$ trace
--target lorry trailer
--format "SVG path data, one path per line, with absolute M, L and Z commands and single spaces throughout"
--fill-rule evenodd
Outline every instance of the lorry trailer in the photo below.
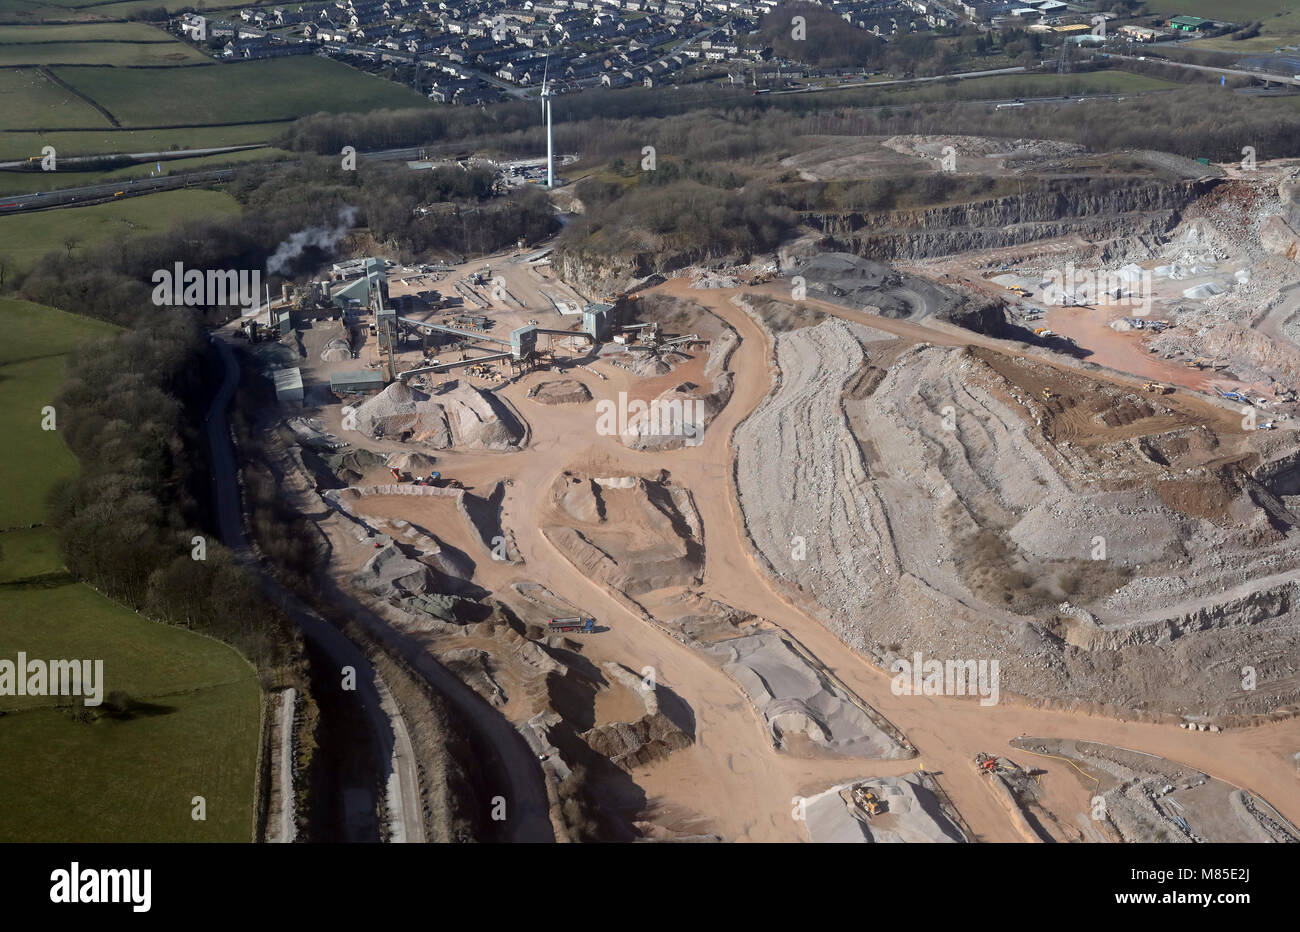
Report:
M 594 632 L 594 618 L 569 617 L 567 618 L 550 619 L 548 625 L 548 631 L 590 633 Z

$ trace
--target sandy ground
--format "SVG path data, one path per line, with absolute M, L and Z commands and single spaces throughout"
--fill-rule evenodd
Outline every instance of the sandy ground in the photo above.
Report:
M 792 815 L 795 799 L 870 773 L 897 777 L 922 767 L 935 774 L 979 840 L 1018 841 L 1019 836 L 970 763 L 976 752 L 1002 753 L 1010 740 L 1025 734 L 1079 739 L 1136 748 L 1176 760 L 1262 795 L 1293 821 L 1300 821 L 1300 796 L 1291 756 L 1300 745 L 1300 726 L 1289 722 L 1213 735 L 1007 703 L 989 707 L 954 698 L 893 695 L 888 675 L 860 658 L 802 608 L 778 593 L 751 558 L 730 477 L 731 432 L 764 398 L 772 384 L 767 364 L 771 348 L 763 331 L 729 301 L 737 290 L 692 290 L 684 280 L 672 280 L 656 290 L 698 302 L 726 321 L 742 338 L 730 367 L 736 374 L 733 398 L 709 426 L 702 444 L 668 452 L 638 452 L 595 432 L 595 402 L 545 407 L 526 398 L 527 388 L 556 374 L 534 372 L 501 391 L 533 428 L 529 448 L 512 454 L 439 452 L 439 469 L 481 492 L 506 479 L 503 520 L 514 532 L 523 566 L 490 561 L 436 500 L 366 498 L 363 510 L 407 519 L 428 528 L 476 559 L 475 581 L 531 618 L 538 610 L 509 589 L 512 582 L 541 581 L 560 598 L 580 607 L 610 630 L 583 639 L 583 655 L 594 664 L 611 659 L 637 672 L 653 667 L 658 684 L 678 694 L 695 713 L 696 743 L 631 774 L 661 819 L 672 822 L 699 817 L 728 840 L 801 841 L 805 833 Z M 566 468 L 590 475 L 648 475 L 667 468 L 674 483 L 694 490 L 706 543 L 705 593 L 785 627 L 837 677 L 908 736 L 921 753 L 917 760 L 872 763 L 868 772 L 861 761 L 799 757 L 774 751 L 763 723 L 733 681 L 701 654 L 645 623 L 603 587 L 573 566 L 541 532 L 555 518 L 548 491 Z M 952 327 L 885 320 L 825 303 L 817 305 L 826 312 L 914 340 L 950 345 L 999 343 Z M 583 381 L 596 399 L 614 399 L 621 390 L 646 398 L 645 382 L 607 363 L 597 363 L 602 380 L 585 369 L 569 368 L 564 375 Z M 1087 809 L 1087 790 L 1061 788 L 1062 804 Z M 1224 416 L 1222 409 L 1190 399 L 1207 417 Z M 337 407 L 322 414 L 337 425 Z

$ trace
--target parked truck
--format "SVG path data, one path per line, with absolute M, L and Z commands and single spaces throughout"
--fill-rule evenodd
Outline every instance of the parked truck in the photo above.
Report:
M 576 617 L 571 617 L 550 619 L 547 630 L 553 632 L 567 632 L 592 633 L 595 629 L 595 623 L 593 618 Z

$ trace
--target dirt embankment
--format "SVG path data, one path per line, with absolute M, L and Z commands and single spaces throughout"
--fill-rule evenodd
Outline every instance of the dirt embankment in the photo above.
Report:
M 705 654 L 735 681 L 765 723 L 773 746 L 797 753 L 887 759 L 910 757 L 916 752 L 903 736 L 835 677 L 818 660 L 784 630 L 698 593 L 704 558 L 702 527 L 689 492 L 663 480 L 641 477 L 587 478 L 565 473 L 551 492 L 556 524 L 545 529 L 549 539 L 584 573 L 609 587 L 652 624 Z
M 1293 594 L 1300 572 L 1292 539 L 1296 519 L 1283 502 L 1261 494 L 1241 467 L 1251 462 L 1241 437 L 1215 422 L 1208 431 L 1182 406 L 999 352 L 921 345 L 900 348 L 855 325 L 831 319 L 775 338 L 780 381 L 766 402 L 736 431 L 737 485 L 749 535 L 774 574 L 818 605 L 825 621 L 845 640 L 884 665 L 919 650 L 927 657 L 981 659 L 1000 663 L 1002 689 L 1030 698 L 1093 702 L 1143 712 L 1241 714 L 1266 713 L 1300 698 L 1300 680 L 1285 653 L 1300 648 L 1300 609 Z M 1269 686 L 1243 691 L 1241 667 L 1254 666 Z

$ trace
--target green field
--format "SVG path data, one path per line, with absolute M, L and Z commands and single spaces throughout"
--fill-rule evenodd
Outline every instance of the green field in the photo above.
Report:
M 1259 37 L 1234 41 L 1224 37 L 1207 39 L 1188 43 L 1187 48 L 1232 52 L 1238 54 L 1255 54 L 1271 52 L 1278 47 L 1300 44 L 1300 0 L 1233 0 L 1229 4 L 1212 0 L 1148 0 L 1146 6 L 1150 12 L 1164 16 L 1191 15 L 1243 24 L 1257 20 L 1262 23 Z
M 55 42 L 83 42 L 93 40 L 132 41 L 178 41 L 173 37 L 156 27 L 143 23 L 90 23 L 67 25 L 0 25 L 0 44 L 13 44 Z
M 253 121 L 288 120 L 318 112 L 350 112 L 392 107 L 415 107 L 429 102 L 411 89 L 355 70 L 335 61 L 312 55 L 181 69 L 167 73 L 164 81 L 156 71 L 73 67 L 51 69 L 63 81 L 110 111 L 123 126 L 142 127 L 208 125 Z
M 63 170 L 56 173 L 34 172 L 0 172 L 0 197 L 8 195 L 21 195 L 89 184 L 149 177 L 155 171 L 156 165 L 154 161 L 100 172 L 78 172 Z M 223 154 L 162 161 L 163 174 L 172 174 L 199 169 L 266 160 L 288 155 L 287 151 L 271 148 L 262 148 Z
M 255 670 L 230 647 L 184 630 L 150 622 L 66 577 L 52 529 L 12 527 L 42 520 L 44 492 L 58 477 L 74 472 L 77 464 L 56 432 L 40 431 L 40 409 L 58 392 L 68 351 L 83 341 L 113 331 L 108 324 L 19 301 L 0 299 L 0 321 L 7 338 L 0 351 L 0 427 L 8 441 L 0 450 L 0 466 L 6 479 L 0 504 L 0 560 L 0 656 L 12 660 L 23 650 L 30 658 L 103 660 L 104 691 L 125 690 L 137 704 L 131 717 L 76 722 L 64 700 L 0 696 L 0 814 L 0 841 L 248 841 L 252 832 L 255 770 L 260 720 L 260 692 Z M 195 822 L 189 816 L 194 795 L 207 799 L 207 821 Z
M 0 160 L 17 160 L 40 154 L 43 145 L 54 145 L 61 158 L 108 153 L 132 153 L 264 143 L 283 132 L 291 120 L 260 124 L 204 127 L 169 130 L 148 129 L 140 130 L 70 131 L 54 132 L 0 132 Z
M 201 51 L 162 30 L 144 23 L 86 23 L 67 25 L 0 25 L 0 66 L 43 66 L 55 64 L 74 64 L 128 66 L 157 66 L 212 63 L 212 59 Z
M 0 216 L 0 256 L 10 260 L 11 271 L 23 272 L 47 252 L 64 249 L 66 237 L 75 236 L 79 246 L 88 246 L 109 239 L 166 230 L 179 220 L 195 217 L 210 217 L 238 213 L 239 207 L 232 197 L 222 192 L 196 188 L 162 192 L 77 208 L 50 210 L 27 214 Z
M 43 65 L 159 66 L 212 63 L 212 59 L 196 49 L 179 42 L 166 43 L 94 42 L 59 42 L 48 43 L 0 44 L 0 67 Z
M 110 325 L 23 302 L 0 299 L 0 316 L 6 337 L 0 348 L 0 429 L 7 442 L 0 446 L 0 462 L 4 481 L 0 496 L 0 529 L 43 521 L 45 492 L 56 479 L 75 474 L 78 465 L 57 432 L 41 430 L 41 409 L 54 397 L 63 378 L 64 355 L 87 338 L 108 334 L 114 329 Z
M 0 111 L 5 115 L 0 129 L 0 140 L 8 135 L 8 131 L 21 130 L 75 128 L 109 126 L 107 120 L 92 106 L 72 93 L 59 86 L 35 69 L 7 69 L 0 70 Z M 35 150 L 23 154 L 36 154 L 39 150 L 39 144 Z

